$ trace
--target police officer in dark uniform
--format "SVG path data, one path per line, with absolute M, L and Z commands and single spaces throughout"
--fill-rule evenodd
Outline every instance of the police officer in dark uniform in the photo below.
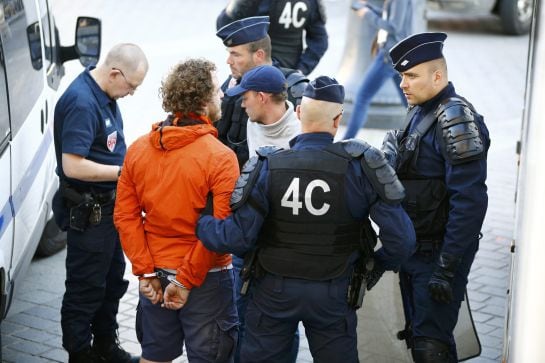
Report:
M 227 61 L 230 67 L 231 74 L 221 87 L 223 92 L 239 84 L 243 74 L 256 66 L 272 64 L 271 55 L 271 40 L 267 33 L 269 25 L 269 16 L 260 16 L 237 20 L 219 29 L 216 35 L 221 38 L 229 54 Z M 249 156 L 246 131 L 248 116 L 242 106 L 242 95 L 232 96 L 223 95 L 222 104 L 222 118 L 215 124 L 218 130 L 218 137 L 226 145 L 233 149 L 237 156 L 240 167 L 247 161 Z M 309 80 L 299 72 L 292 69 L 279 67 L 286 78 L 288 86 L 288 99 L 295 107 L 300 101 L 304 90 Z
M 221 38 L 229 54 L 227 61 L 230 67 L 231 75 L 222 86 L 224 97 L 222 101 L 222 118 L 214 124 L 218 130 L 218 136 L 221 141 L 235 151 L 241 169 L 249 157 L 247 134 L 248 115 L 242 105 L 243 95 L 239 94 L 229 97 L 227 90 L 240 84 L 243 75 L 258 66 L 272 64 L 271 55 L 271 41 L 268 34 L 269 20 L 268 16 L 260 16 L 241 19 L 233 22 L 223 27 L 217 32 L 217 36 Z M 292 103 L 294 107 L 299 104 L 303 93 L 309 80 L 301 73 L 292 69 L 279 67 L 286 78 L 288 101 Z M 235 274 L 236 300 L 241 322 L 239 333 L 239 340 L 242 341 L 244 333 L 244 313 L 247 299 L 239 294 L 242 281 L 238 277 L 243 264 L 243 259 L 233 255 L 233 263 Z M 298 335 L 294 337 L 293 352 L 293 362 L 295 362 L 298 350 Z M 238 363 L 238 351 L 234 360 Z
M 126 150 L 123 129 L 123 121 L 116 100 L 133 93 L 143 81 L 148 69 L 147 59 L 141 49 L 133 44 L 118 44 L 111 49 L 103 63 L 97 67 L 89 67 L 75 79 L 60 98 L 55 108 L 54 119 L 54 138 L 60 187 L 54 198 L 53 209 L 57 223 L 62 229 L 67 230 L 66 289 L 61 308 L 61 322 L 63 334 L 63 347 L 69 352 L 69 362 L 131 362 L 131 356 L 119 346 L 116 317 L 119 301 L 127 290 L 128 281 L 124 280 L 125 261 L 116 229 L 113 223 L 113 212 L 117 180 L 120 174 Z
M 279 66 L 299 70 L 306 75 L 310 74 L 315 68 L 328 47 L 328 36 L 325 25 L 326 21 L 325 10 L 321 0 L 231 0 L 217 18 L 217 29 L 235 20 L 255 16 L 269 16 L 271 23 L 269 33 L 272 44 L 272 58 Z M 306 48 L 303 47 L 306 42 Z
M 309 84 L 297 112 L 302 124 L 302 134 L 292 140 L 290 150 L 281 151 L 273 147 L 260 148 L 245 166 L 231 200 L 234 214 L 223 221 L 204 215 L 197 225 L 197 235 L 208 249 L 247 255 L 245 268 L 254 271 L 249 303 L 246 315 L 246 337 L 241 349 L 241 362 L 287 362 L 294 332 L 300 321 L 304 324 L 314 362 L 358 362 L 355 309 L 360 306 L 365 287 L 371 288 L 385 270 L 396 270 L 414 248 L 414 232 L 410 220 L 399 203 L 405 193 L 383 153 L 364 142 L 352 140 L 333 144 L 342 116 L 344 88 L 333 79 L 323 76 Z M 373 242 L 369 232 L 369 215 L 379 227 L 382 247 L 374 253 L 371 247 Z
M 404 129 L 387 133 L 383 146 L 406 190 L 403 206 L 413 221 L 417 239 L 417 248 L 415 253 L 402 267 L 400 275 L 405 312 L 408 324 L 404 336 L 412 347 L 413 360 L 418 363 L 439 362 L 458 362 L 453 334 L 472 262 L 478 249 L 480 232 L 487 208 L 487 187 L 485 183 L 487 171 L 487 153 L 490 143 L 488 131 L 482 117 L 467 100 L 457 94 L 452 83 L 448 82 L 447 65 L 442 53 L 443 43 L 447 36 L 443 33 L 422 33 L 408 37 L 394 46 L 390 51 L 394 67 L 402 76 L 401 87 L 411 108 Z

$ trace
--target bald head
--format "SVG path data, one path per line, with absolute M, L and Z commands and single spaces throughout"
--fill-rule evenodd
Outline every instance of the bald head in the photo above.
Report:
M 111 68 L 119 68 L 127 71 L 128 72 L 133 72 L 140 71 L 146 73 L 148 69 L 148 62 L 144 53 L 140 47 L 135 44 L 129 43 L 122 43 L 114 46 L 108 53 L 104 62 L 104 66 Z
M 91 74 L 99 86 L 110 98 L 115 99 L 121 98 L 133 94 L 142 83 L 148 71 L 148 62 L 144 53 L 140 47 L 134 44 L 128 43 L 123 43 L 113 46 L 106 56 L 105 60 L 101 64 L 91 71 Z
M 327 132 L 335 135 L 342 117 L 343 105 L 339 103 L 318 100 L 308 97 L 303 97 L 301 103 L 297 109 L 297 114 L 301 122 L 301 129 L 303 133 L 316 132 Z

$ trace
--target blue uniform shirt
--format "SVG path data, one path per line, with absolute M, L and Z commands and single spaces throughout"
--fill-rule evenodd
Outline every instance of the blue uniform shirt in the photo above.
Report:
M 483 223 L 487 208 L 488 202 L 486 181 L 487 171 L 486 155 L 481 159 L 453 165 L 444 157 L 441 148 L 441 134 L 436 132 L 433 126 L 423 136 L 420 143 L 419 152 L 416 164 L 416 174 L 429 178 L 440 178 L 445 182 L 449 198 L 450 207 L 443 244 L 442 251 L 457 256 L 462 256 L 468 248 L 477 243 L 479 234 Z M 453 86 L 450 82 L 447 87 L 432 99 L 420 105 L 409 124 L 409 130 L 412 131 L 425 116 L 428 112 L 434 112 L 441 101 L 450 97 L 458 97 Z M 481 115 L 475 113 L 475 120 L 486 152 L 490 144 L 489 133 Z
M 387 204 L 381 200 L 363 173 L 359 160 L 354 159 L 350 162 L 346 177 L 346 197 L 348 209 L 353 217 L 358 220 L 362 220 L 370 216 L 380 229 L 379 237 L 383 245 L 375 254 L 376 259 L 388 270 L 397 269 L 402 262 L 412 253 L 415 245 L 415 236 L 411 221 L 399 204 Z M 250 204 L 245 204 L 224 220 L 215 219 L 211 216 L 203 216 L 199 221 L 197 227 L 197 236 L 208 249 L 222 253 L 232 253 L 241 256 L 254 247 L 258 238 L 265 217 L 254 209 Z M 291 150 L 318 149 L 324 149 L 334 141 L 330 133 L 306 133 L 298 136 L 292 140 Z M 262 210 L 269 211 L 268 190 L 268 167 L 266 159 L 257 180 L 251 191 L 251 196 Z
M 54 136 L 57 165 L 57 173 L 61 178 L 65 178 L 73 185 L 87 191 L 92 187 L 100 191 L 110 190 L 116 188 L 116 182 L 88 182 L 66 178 L 63 171 L 62 166 L 62 153 L 80 155 L 87 159 L 101 164 L 114 165 L 122 165 L 126 150 L 126 146 L 124 138 L 122 117 L 116 101 L 111 99 L 99 86 L 91 76 L 90 71 L 94 67 L 89 67 L 74 80 L 57 102 L 54 115 Z

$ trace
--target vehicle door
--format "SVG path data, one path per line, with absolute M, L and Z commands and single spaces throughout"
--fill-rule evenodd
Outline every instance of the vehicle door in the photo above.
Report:
M 14 219 L 14 240 L 11 273 L 12 280 L 33 256 L 51 206 L 48 203 L 51 186 L 55 181 L 54 172 L 55 162 L 52 144 L 52 133 L 49 127 L 51 104 L 47 101 L 46 82 L 44 67 L 44 52 L 40 19 L 36 0 L 1 0 L 10 30 L 10 35 L 3 40 L 9 100 L 11 128 L 11 167 L 12 199 Z
M 11 180 L 10 175 L 11 163 L 10 132 L 7 91 L 6 78 L 4 63 L 5 58 L 3 53 L 1 37 L 0 39 L 0 171 L 3 175 L 0 179 L 0 274 L 5 276 L 11 265 L 11 258 L 13 239 L 13 217 L 10 197 L 11 193 Z M 3 16 L 0 16 L 0 27 L 3 27 L 2 20 Z M 1 290 L 0 295 L 6 292 Z M 4 281 L 1 275 L 0 281 Z

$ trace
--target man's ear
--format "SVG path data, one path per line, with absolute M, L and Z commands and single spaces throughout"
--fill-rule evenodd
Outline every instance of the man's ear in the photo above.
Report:
M 333 119 L 333 124 L 334 128 L 338 129 L 339 127 L 343 116 L 341 112 L 338 116 Z
M 265 51 L 262 49 L 257 49 L 253 54 L 254 59 L 254 63 L 257 65 L 260 65 L 265 63 Z
M 442 80 L 443 80 L 444 74 L 442 70 L 439 69 L 434 72 L 434 74 L 433 79 L 436 84 L 441 84 Z
M 295 110 L 296 112 L 297 118 L 300 120 L 301 119 L 300 114 L 301 106 L 299 105 L 297 105 Z

